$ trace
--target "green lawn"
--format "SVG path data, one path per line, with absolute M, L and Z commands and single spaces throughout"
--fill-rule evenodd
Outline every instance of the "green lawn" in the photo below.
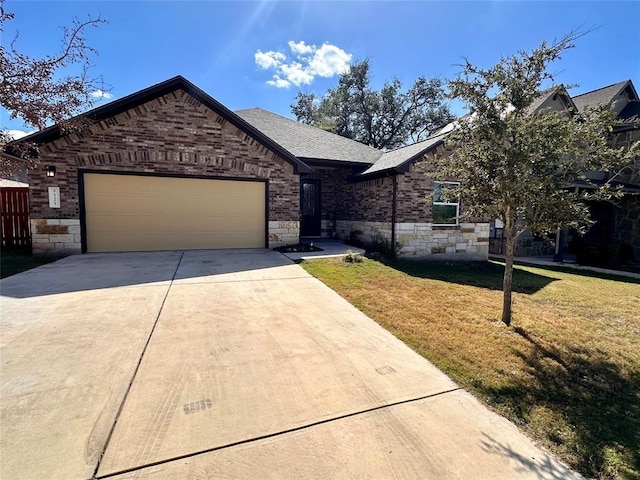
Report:
M 59 259 L 59 257 L 39 256 L 34 256 L 22 253 L 9 251 L 3 251 L 0 255 L 0 278 L 4 278 L 36 267 Z
M 511 328 L 500 323 L 502 264 L 486 262 L 453 263 L 405 261 L 383 263 L 368 259 L 361 263 L 347 263 L 339 259 L 306 261 L 302 266 L 421 354 L 494 409 L 514 422 L 527 434 L 585 476 L 603 479 L 640 479 L 640 281 L 629 279 L 516 265 L 514 276 L 514 320 Z

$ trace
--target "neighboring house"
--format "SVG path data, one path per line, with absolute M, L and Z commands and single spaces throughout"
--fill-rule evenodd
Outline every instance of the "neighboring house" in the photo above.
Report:
M 571 111 L 577 111 L 577 108 L 564 86 L 558 85 L 542 91 L 529 108 L 529 113 L 534 114 L 540 111 L 566 112 L 569 116 Z M 515 256 L 552 256 L 555 252 L 555 245 L 547 238 L 534 235 L 529 229 L 521 233 L 516 242 Z M 489 253 L 494 254 L 504 254 L 506 247 L 503 236 L 503 223 L 499 220 L 491 221 L 490 228 L 490 240 Z
M 444 134 L 388 153 L 260 109 L 244 110 L 234 113 L 180 76 L 89 111 L 82 116 L 89 126 L 72 133 L 63 133 L 56 125 L 19 140 L 40 144 L 40 167 L 29 172 L 33 251 L 66 253 L 210 248 L 270 248 L 299 242 L 301 238 L 334 237 L 372 243 L 401 244 L 401 256 L 448 256 L 487 259 L 489 223 L 480 221 L 457 222 L 462 205 L 439 202 L 436 184 L 425 176 L 429 156 L 441 148 Z
M 571 244 L 567 245 L 568 251 L 577 255 L 579 263 L 589 263 L 602 266 L 632 263 L 640 264 L 640 157 L 636 155 L 634 162 L 621 173 L 615 172 L 616 176 L 611 178 L 611 172 L 597 172 L 590 177 L 597 182 L 612 180 L 623 189 L 624 196 L 613 204 L 609 202 L 593 202 L 590 206 L 592 218 L 596 222 L 584 237 L 573 235 Z M 572 98 L 579 111 L 600 106 L 604 106 L 614 111 L 620 123 L 613 128 L 611 146 L 629 148 L 640 139 L 640 98 L 631 80 L 627 80 L 576 96 Z
M 594 224 L 583 237 L 572 230 L 563 231 L 559 240 L 560 250 L 556 252 L 555 245 L 547 239 L 534 236 L 530 231 L 526 231 L 519 237 L 516 248 L 516 256 L 544 256 L 557 254 L 561 257 L 565 254 L 576 255 L 578 263 L 608 266 L 640 262 L 640 159 L 636 156 L 635 161 L 622 172 L 591 172 L 588 176 L 593 183 L 598 184 L 611 180 L 624 191 L 624 196 L 615 202 L 591 202 L 589 206 Z M 630 148 L 635 142 L 640 141 L 640 100 L 631 79 L 573 97 L 569 100 L 565 90 L 558 100 L 552 90 L 544 91 L 534 109 L 550 108 L 556 111 L 572 108 L 579 112 L 602 106 L 612 109 L 621 123 L 613 129 L 611 141 L 612 146 Z M 502 231 L 499 223 L 492 223 L 491 230 L 490 253 L 503 253 Z M 583 183 L 576 182 L 574 188 L 589 188 Z

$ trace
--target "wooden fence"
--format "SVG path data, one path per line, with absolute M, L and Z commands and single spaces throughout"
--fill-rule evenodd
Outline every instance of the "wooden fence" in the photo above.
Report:
M 28 188 L 5 187 L 0 189 L 0 240 L 2 249 L 11 249 L 29 251 L 31 250 L 31 237 L 29 215 Z

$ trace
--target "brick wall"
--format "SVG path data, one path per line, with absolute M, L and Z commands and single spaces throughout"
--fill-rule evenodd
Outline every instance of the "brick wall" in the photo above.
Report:
M 407 173 L 398 176 L 398 183 L 397 188 L 398 194 L 397 221 L 415 223 L 432 221 L 432 199 L 429 195 L 432 193 L 434 180 L 427 175 L 429 171 L 430 167 L 429 159 L 432 154 L 428 154 L 426 159 L 416 162 L 412 165 Z M 486 223 L 481 219 L 475 218 L 471 218 L 466 220 L 475 223 Z M 461 215 L 468 211 L 462 203 L 459 210 Z
M 487 259 L 489 242 L 489 223 L 478 219 L 469 219 L 452 226 L 433 226 L 432 200 L 430 196 L 433 188 L 433 180 L 426 176 L 430 164 L 427 159 L 411 166 L 408 172 L 397 176 L 397 199 L 395 233 L 396 242 L 400 243 L 401 247 L 399 254 L 404 257 L 414 257 Z M 347 239 L 354 234 L 359 241 L 367 244 L 382 239 L 391 241 L 392 202 L 393 182 L 392 178 L 386 177 L 363 182 L 347 184 L 339 196 L 336 226 L 336 233 L 339 238 Z M 459 212 L 464 213 L 465 209 L 462 205 Z
M 347 182 L 346 181 L 347 176 L 351 173 L 351 169 L 331 168 L 321 168 L 315 167 L 313 173 L 307 177 L 320 180 L 321 190 L 321 235 L 324 237 L 333 237 L 336 227 L 336 217 L 338 209 L 338 199 Z
M 256 178 L 269 179 L 269 226 L 275 229 L 269 232 L 270 247 L 284 243 L 283 237 L 292 237 L 290 222 L 299 222 L 299 176 L 292 171 L 294 167 L 182 90 L 178 90 L 90 126 L 84 130 L 64 136 L 41 147 L 41 168 L 29 172 L 32 226 L 47 230 L 47 225 L 61 225 L 61 220 L 79 219 L 78 168 L 120 171 L 219 177 Z M 48 186 L 60 187 L 61 208 L 49 208 Z M 57 169 L 55 178 L 45 177 L 44 166 L 54 164 Z M 45 250 L 38 247 L 46 243 L 62 244 L 67 242 L 47 242 L 47 238 L 41 237 L 34 244 L 34 251 Z M 69 251 L 79 251 L 79 243 L 74 248 L 68 245 L 64 248 Z M 279 222 L 287 222 L 284 235 Z
M 386 222 L 390 224 L 392 204 L 392 178 L 384 178 L 354 183 L 347 180 L 358 171 L 351 168 L 315 168 L 309 178 L 319 179 L 321 183 L 321 200 L 322 236 L 333 236 L 346 227 L 346 222 L 354 221 L 377 222 Z M 340 222 L 341 227 L 337 228 Z
M 345 183 L 344 187 L 338 197 L 338 208 L 336 214 L 336 220 L 353 220 L 373 222 L 391 222 L 392 214 L 392 179 L 388 177 L 353 183 Z

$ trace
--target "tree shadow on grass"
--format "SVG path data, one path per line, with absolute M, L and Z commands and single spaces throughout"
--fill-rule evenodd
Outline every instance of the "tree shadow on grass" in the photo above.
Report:
M 530 422 L 535 409 L 544 409 L 553 413 L 555 421 L 548 425 L 545 433 L 548 441 L 559 449 L 569 451 L 577 462 L 571 466 L 588 477 L 634 479 L 640 478 L 640 372 L 632 371 L 625 372 L 619 365 L 612 363 L 605 352 L 588 350 L 581 347 L 570 348 L 566 351 L 561 351 L 534 338 L 522 328 L 516 327 L 515 331 L 528 341 L 531 347 L 524 351 L 516 349 L 514 353 L 524 360 L 529 369 L 529 376 L 518 377 L 507 386 L 496 388 L 478 387 L 492 402 L 504 405 L 521 421 Z
M 427 261 L 405 260 L 381 260 L 384 264 L 414 277 L 431 279 L 494 290 L 502 290 L 502 285 L 504 270 L 504 265 L 483 261 Z M 519 269 L 514 269 L 513 280 L 513 292 L 532 294 L 540 290 L 558 279 L 536 274 Z
M 572 266 L 561 266 L 539 265 L 516 261 L 515 264 L 521 266 L 531 267 L 551 272 L 555 272 L 576 275 L 585 277 L 596 278 L 634 284 L 640 284 L 640 279 L 624 275 L 624 271 L 619 272 L 621 274 L 600 272 L 596 271 L 579 268 L 579 266 L 574 267 Z

